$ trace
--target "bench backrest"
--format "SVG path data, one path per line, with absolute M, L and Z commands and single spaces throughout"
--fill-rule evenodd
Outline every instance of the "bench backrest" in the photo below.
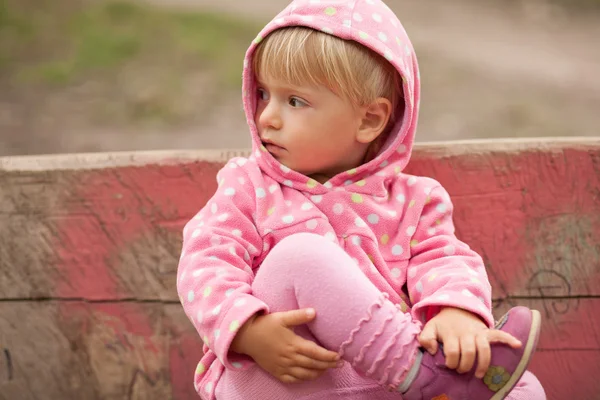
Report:
M 192 383 L 193 370 L 201 355 L 200 341 L 181 309 L 174 286 L 183 224 L 205 204 L 216 188 L 215 174 L 227 159 L 244 152 L 232 151 L 173 152 L 164 152 L 0 158 L 0 399 L 197 399 Z M 541 311 L 545 322 L 538 350 L 531 367 L 543 383 L 551 399 L 597 400 L 600 390 L 600 202 L 600 139 L 462 142 L 418 145 L 408 172 L 437 178 L 454 198 L 457 235 L 484 257 L 493 284 L 496 317 L 513 304 L 523 304 Z

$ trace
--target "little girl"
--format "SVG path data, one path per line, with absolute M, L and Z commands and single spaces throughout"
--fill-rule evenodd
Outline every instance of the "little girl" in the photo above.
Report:
M 411 154 L 419 109 L 420 87 L 418 67 L 413 48 L 396 15 L 379 0 L 298 0 L 289 5 L 260 33 L 246 54 L 243 78 L 243 99 L 254 148 L 250 158 L 234 158 L 218 173 L 218 192 L 186 226 L 178 276 L 178 289 L 183 307 L 204 341 L 204 355 L 195 373 L 195 387 L 203 399 L 352 399 L 524 399 L 546 399 L 540 383 L 526 368 L 538 342 L 540 313 L 521 307 L 512 308 L 494 327 L 491 311 L 491 290 L 482 259 L 454 235 L 451 200 L 442 186 L 432 179 L 403 174 Z

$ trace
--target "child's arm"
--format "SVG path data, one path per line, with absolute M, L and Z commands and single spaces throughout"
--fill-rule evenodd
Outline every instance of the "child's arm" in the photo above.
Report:
M 461 373 L 472 368 L 475 352 L 480 356 L 480 373 L 486 369 L 486 352 L 489 348 L 487 328 L 493 326 L 493 318 L 491 312 L 491 288 L 481 257 L 462 242 L 456 238 L 452 215 L 453 207 L 447 192 L 438 184 L 429 194 L 429 198 L 422 211 L 411 244 L 411 258 L 409 263 L 407 283 L 410 298 L 413 305 L 413 318 L 428 321 L 420 337 L 423 346 L 433 353 L 437 350 L 437 341 L 443 342 L 448 368 L 458 368 Z M 510 341 L 510 338 L 500 337 L 492 340 Z
M 184 228 L 183 248 L 178 270 L 177 289 L 185 312 L 196 328 L 204 342 L 227 368 L 240 367 L 247 358 L 230 352 L 230 344 L 238 330 L 249 318 L 259 312 L 269 312 L 265 303 L 252 295 L 251 285 L 254 278 L 252 267 L 253 260 L 261 254 L 263 246 L 262 239 L 257 230 L 252 216 L 255 211 L 255 193 L 248 175 L 232 161 L 217 174 L 219 186 L 215 194 L 206 205 Z

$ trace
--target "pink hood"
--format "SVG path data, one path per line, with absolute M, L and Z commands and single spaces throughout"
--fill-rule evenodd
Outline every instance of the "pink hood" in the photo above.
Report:
M 288 171 L 267 152 L 261 152 L 261 143 L 254 120 L 256 108 L 256 85 L 252 68 L 252 58 L 258 44 L 271 32 L 282 27 L 301 26 L 312 28 L 345 39 L 355 41 L 369 48 L 387 59 L 397 70 L 402 78 L 404 94 L 404 102 L 399 104 L 405 110 L 398 110 L 398 115 L 404 115 L 394 127 L 386 144 L 376 158 L 355 170 L 339 174 L 326 183 L 325 187 L 343 186 L 349 179 L 356 181 L 380 171 L 380 182 L 375 182 L 371 177 L 369 186 L 364 188 L 364 192 L 374 194 L 384 188 L 384 176 L 396 175 L 403 170 L 409 161 L 417 124 L 420 93 L 420 81 L 417 60 L 411 43 L 402 25 L 393 12 L 381 0 L 358 0 L 354 1 L 332 0 L 295 0 L 287 7 L 259 33 L 247 52 L 244 64 L 243 81 L 243 98 L 245 111 L 252 138 L 253 152 L 261 169 L 268 175 L 280 183 L 295 187 L 302 187 L 305 191 L 316 194 L 320 194 L 328 190 L 321 185 L 306 185 L 307 177 L 294 171 Z

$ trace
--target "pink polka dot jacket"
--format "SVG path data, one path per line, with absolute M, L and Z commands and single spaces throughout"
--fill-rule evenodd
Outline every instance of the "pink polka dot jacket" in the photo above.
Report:
M 228 350 L 239 327 L 256 312 L 269 311 L 266 304 L 252 295 L 253 277 L 271 248 L 288 235 L 303 232 L 320 234 L 336 243 L 350 255 L 373 283 L 404 311 L 410 312 L 415 320 L 427 321 L 443 306 L 459 307 L 477 314 L 491 326 L 491 290 L 481 258 L 455 237 L 452 216 L 453 206 L 445 189 L 433 179 L 407 175 L 403 171 L 410 158 L 418 117 L 420 88 L 417 60 L 407 35 L 394 13 L 380 0 L 301 0 L 293 2 L 262 30 L 248 50 L 244 64 L 243 77 L 244 107 L 253 142 L 251 157 L 231 159 L 217 175 L 218 189 L 203 209 L 185 226 L 183 248 L 179 265 L 177 288 L 185 311 L 203 340 L 205 353 L 196 370 L 195 387 L 202 398 L 214 399 L 214 389 L 224 369 L 245 369 L 253 362 Z M 400 111 L 403 117 L 396 125 L 390 138 L 375 159 L 355 169 L 340 174 L 321 184 L 280 164 L 262 147 L 254 121 L 256 91 L 251 60 L 257 44 L 272 31 L 281 27 L 294 25 L 310 27 L 344 39 L 354 40 L 380 54 L 397 68 L 403 79 L 404 102 Z

